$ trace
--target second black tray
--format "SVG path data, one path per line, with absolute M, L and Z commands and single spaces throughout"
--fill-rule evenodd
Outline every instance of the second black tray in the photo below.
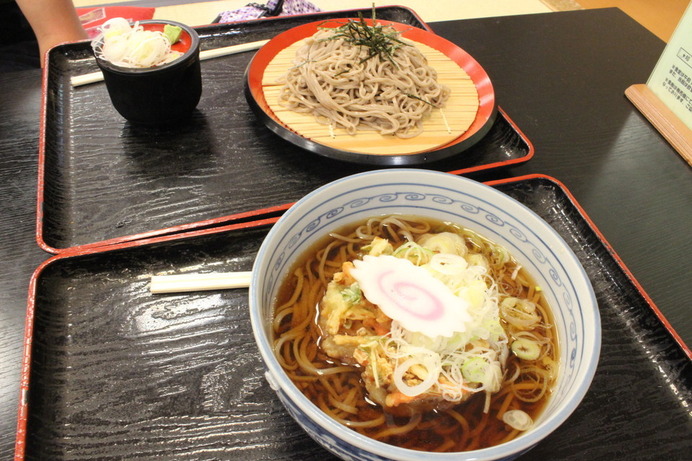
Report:
M 44 80 L 44 97 L 40 148 L 37 230 L 37 242 L 46 251 L 57 253 L 83 246 L 99 245 L 177 231 L 183 226 L 208 225 L 217 218 L 253 212 L 295 201 L 310 191 L 340 177 L 373 168 L 328 159 L 298 148 L 273 133 L 253 114 L 243 94 L 245 69 L 254 54 L 250 52 L 207 60 L 202 63 L 203 96 L 190 124 L 170 129 L 146 129 L 128 124 L 113 108 L 103 83 L 73 88 L 69 78 L 97 70 L 89 43 L 60 45 L 50 52 Z M 426 164 L 426 168 L 463 174 L 527 161 L 533 156 L 533 147 L 501 109 L 491 130 L 474 148 L 440 162 Z M 266 19 L 198 28 L 203 50 L 266 39 L 297 25 L 328 18 L 357 16 L 358 10 Z M 377 17 L 427 29 L 426 25 L 410 10 L 398 6 L 377 9 Z
M 150 275 L 162 273 L 249 270 L 268 228 L 249 224 L 247 228 L 220 228 L 192 233 L 91 249 L 78 255 L 58 255 L 39 268 L 32 279 L 28 310 L 22 389 L 16 459 L 59 460 L 71 459 L 262 460 L 273 459 L 322 461 L 333 458 L 314 442 L 289 416 L 265 380 L 263 365 L 252 334 L 245 289 L 151 296 L 148 287 Z M 599 306 L 603 332 L 600 361 L 591 388 L 578 408 L 558 430 L 521 458 L 525 460 L 685 460 L 692 449 L 690 406 L 692 402 L 692 365 L 686 351 L 596 229 L 562 184 L 548 177 L 526 177 L 495 183 L 496 188 L 519 200 L 548 222 L 571 246 L 591 280 Z

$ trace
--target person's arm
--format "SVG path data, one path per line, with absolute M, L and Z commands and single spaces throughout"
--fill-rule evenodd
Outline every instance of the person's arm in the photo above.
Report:
M 41 55 L 41 66 L 44 65 L 45 54 L 48 49 L 61 43 L 81 40 L 87 38 L 87 34 L 82 27 L 73 4 L 71 0 L 16 0 L 19 6 L 32 28 L 37 39 Z

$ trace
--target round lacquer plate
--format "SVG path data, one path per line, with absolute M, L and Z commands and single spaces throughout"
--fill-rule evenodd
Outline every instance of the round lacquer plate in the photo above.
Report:
M 345 130 L 320 123 L 310 114 L 300 114 L 279 105 L 279 94 L 283 84 L 280 79 L 296 64 L 294 60 L 297 49 L 320 28 L 336 28 L 349 21 L 359 21 L 359 19 L 336 19 L 315 22 L 296 27 L 278 35 L 257 51 L 246 72 L 246 97 L 251 107 L 267 127 L 286 140 L 307 150 L 328 157 L 350 162 L 381 165 L 398 165 L 419 164 L 442 159 L 463 152 L 481 139 L 491 127 L 496 113 L 495 94 L 489 77 L 477 61 L 458 46 L 430 32 L 406 24 L 377 20 L 379 24 L 392 26 L 401 33 L 400 38 L 418 48 L 437 72 L 439 82 L 451 88 L 451 96 L 443 108 L 433 110 L 423 124 L 423 132 L 412 138 L 401 138 L 390 135 L 383 135 L 371 130 L 359 129 L 355 135 L 348 134 Z

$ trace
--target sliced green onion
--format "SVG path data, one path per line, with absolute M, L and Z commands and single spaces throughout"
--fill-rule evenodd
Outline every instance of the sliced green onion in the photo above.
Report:
M 362 295 L 360 287 L 357 282 L 340 291 L 343 298 L 348 304 L 352 306 L 361 303 Z
M 487 360 L 479 356 L 473 356 L 464 361 L 461 367 L 461 371 L 463 376 L 466 381 L 474 383 L 482 383 L 485 379 L 486 371 L 488 364 Z
M 395 385 L 400 392 L 405 395 L 411 397 L 415 397 L 427 391 L 437 382 L 441 368 L 439 362 L 430 357 L 426 360 L 421 358 L 409 358 L 395 368 L 392 378 Z M 422 366 L 425 370 L 425 377 L 419 383 L 412 386 L 405 382 L 404 376 L 409 370 L 416 366 Z
M 433 255 L 433 252 L 421 246 L 414 242 L 406 242 L 396 249 L 393 253 L 394 256 L 411 261 L 414 265 L 420 266 L 428 263 Z
M 521 410 L 508 410 L 503 414 L 502 419 L 504 423 L 505 423 L 514 429 L 521 431 L 525 431 L 531 428 L 533 424 L 533 420 L 528 414 Z
M 518 357 L 523 360 L 536 360 L 540 355 L 541 350 L 541 346 L 536 342 L 532 340 L 525 338 L 518 338 L 512 342 L 511 347 L 512 352 Z

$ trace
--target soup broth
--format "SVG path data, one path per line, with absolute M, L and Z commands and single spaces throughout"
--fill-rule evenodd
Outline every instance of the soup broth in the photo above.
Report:
M 434 452 L 455 452 L 485 448 L 509 441 L 529 429 L 544 407 L 555 382 L 558 368 L 558 344 L 552 316 L 540 288 L 506 250 L 470 230 L 449 223 L 409 216 L 376 217 L 334 233 L 316 245 L 300 259 L 283 282 L 275 305 L 273 326 L 275 355 L 292 381 L 320 409 L 344 425 L 367 436 L 399 447 Z M 476 271 L 476 278 L 459 285 L 455 292 L 469 312 L 458 331 L 435 335 L 435 324 L 425 333 L 406 329 L 404 320 L 383 315 L 384 308 L 368 300 L 375 292 L 366 283 L 365 261 L 395 261 L 394 257 L 407 260 L 405 272 L 410 273 L 409 263 L 429 270 L 443 254 L 443 269 L 452 268 L 450 261 L 460 263 L 465 272 Z M 483 306 L 485 318 L 473 311 L 473 305 Z M 411 283 L 422 285 L 425 273 Z M 334 291 L 336 282 L 347 288 Z M 460 253 L 464 262 L 450 253 Z

